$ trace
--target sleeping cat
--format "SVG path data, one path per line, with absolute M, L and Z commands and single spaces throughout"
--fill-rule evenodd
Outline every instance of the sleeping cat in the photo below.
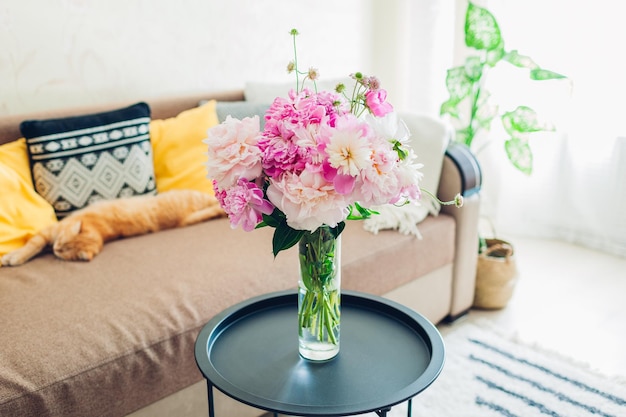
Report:
M 57 223 L 41 230 L 22 247 L 3 256 L 1 260 L 2 265 L 9 266 L 21 265 L 40 253 L 47 245 L 51 245 L 56 256 L 65 260 L 76 260 L 89 261 L 101 251 L 104 243 L 119 238 L 140 235 L 166 229 L 185 226 L 205 221 L 214 218 L 225 216 L 216 198 L 208 194 L 191 190 L 172 190 L 153 196 L 142 196 L 96 202 L 71 214 Z

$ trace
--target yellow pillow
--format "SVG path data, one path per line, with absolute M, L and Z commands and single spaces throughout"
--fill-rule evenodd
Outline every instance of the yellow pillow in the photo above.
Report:
M 26 241 L 41 229 L 57 221 L 53 207 L 35 191 L 32 182 L 25 141 L 23 138 L 0 146 L 0 256 L 5 254 L 24 245 Z
M 158 193 L 173 189 L 192 189 L 213 194 L 212 182 L 207 177 L 206 167 L 207 155 L 206 145 L 202 142 L 207 136 L 207 129 L 218 124 L 215 99 L 200 106 L 181 112 L 178 116 L 163 120 L 151 120 L 150 125 L 150 133 L 153 151 L 154 169 Z

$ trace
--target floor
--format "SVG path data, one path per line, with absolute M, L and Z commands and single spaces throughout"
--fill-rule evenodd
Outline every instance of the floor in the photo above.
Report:
M 524 341 L 536 344 L 546 349 L 556 351 L 605 374 L 626 377 L 626 259 L 559 241 L 515 237 L 506 239 L 513 243 L 519 276 L 513 297 L 505 309 L 497 311 L 484 311 L 472 310 L 465 321 L 486 321 L 515 334 Z M 440 326 L 443 334 L 455 326 L 462 325 L 462 321 L 451 326 Z

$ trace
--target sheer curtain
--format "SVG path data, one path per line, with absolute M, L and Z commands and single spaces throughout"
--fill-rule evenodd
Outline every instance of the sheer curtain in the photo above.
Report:
M 513 110 L 519 105 L 526 105 L 536 110 L 543 119 L 555 125 L 556 132 L 535 135 L 530 141 L 535 163 L 533 173 L 530 177 L 520 173 L 509 164 L 504 153 L 504 132 L 498 119 L 494 121 L 484 148 L 479 141 L 475 150 L 483 168 L 483 214 L 494 226 L 498 235 L 513 234 L 561 239 L 626 257 L 626 55 L 624 51 L 626 28 L 620 3 L 607 0 L 575 2 L 568 0 L 474 0 L 478 5 L 487 7 L 499 22 L 506 48 L 530 56 L 542 67 L 569 76 L 569 81 L 530 81 L 527 72 L 502 61 L 487 75 L 487 87 L 502 112 Z M 467 0 L 373 0 L 373 73 L 379 75 L 389 92 L 391 101 L 400 108 L 438 116 L 440 104 L 448 98 L 445 86 L 446 69 L 462 64 L 467 51 L 462 34 Z
M 573 2 L 566 0 L 490 0 L 487 6 L 499 22 L 507 50 L 516 49 L 532 58 L 542 67 L 568 76 L 572 82 L 528 81 L 524 72 L 506 63 L 501 63 L 489 74 L 488 85 L 493 97 L 501 106 L 501 111 L 511 110 L 520 104 L 528 105 L 557 127 L 555 132 L 535 136 L 530 143 L 535 158 L 532 176 L 521 174 L 505 161 L 502 132 L 498 121 L 494 122 L 488 150 L 479 151 L 479 158 L 484 161 L 487 205 L 486 210 L 499 234 L 510 233 L 561 239 L 626 257 L 626 59 L 624 53 L 626 34 L 621 4 L 607 0 L 597 0 L 593 2 Z

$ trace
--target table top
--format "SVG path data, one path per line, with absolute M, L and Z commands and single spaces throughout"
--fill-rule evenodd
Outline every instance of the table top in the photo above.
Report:
M 313 362 L 300 358 L 298 351 L 297 308 L 297 291 L 287 291 L 268 294 L 248 300 L 223 311 L 204 326 L 196 340 L 195 353 L 197 365 L 209 383 L 227 395 L 243 403 L 270 411 L 290 415 L 325 416 L 358 414 L 382 410 L 412 398 L 426 388 L 437 378 L 443 367 L 445 352 L 442 338 L 435 326 L 414 310 L 378 296 L 342 290 L 340 352 L 334 359 L 326 362 Z

